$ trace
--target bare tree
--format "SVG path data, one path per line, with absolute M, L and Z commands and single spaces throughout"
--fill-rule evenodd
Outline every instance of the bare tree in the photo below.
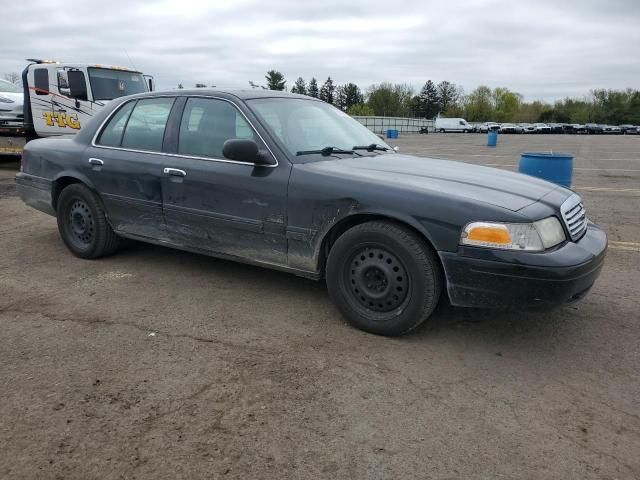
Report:
M 5 73 L 3 76 L 4 79 L 12 83 L 17 85 L 19 83 L 20 79 L 20 74 L 19 74 L 15 72 L 11 72 L 9 73 Z

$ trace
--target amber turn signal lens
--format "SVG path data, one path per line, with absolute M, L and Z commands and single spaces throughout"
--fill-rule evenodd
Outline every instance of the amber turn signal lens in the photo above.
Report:
M 478 226 L 471 229 L 467 234 L 467 238 L 472 241 L 480 242 L 484 242 L 496 244 L 503 244 L 507 245 L 512 243 L 511 237 L 507 228 L 503 226 Z

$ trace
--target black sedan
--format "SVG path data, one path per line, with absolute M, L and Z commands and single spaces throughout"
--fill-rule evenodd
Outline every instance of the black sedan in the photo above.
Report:
M 19 194 L 27 204 L 57 217 L 61 238 L 72 253 L 87 260 L 115 253 L 124 237 L 283 270 L 311 279 L 326 279 L 329 294 L 346 319 L 363 330 L 395 336 L 413 329 L 428 318 L 444 294 L 456 307 L 553 306 L 578 299 L 591 288 L 603 265 L 607 243 L 605 232 L 588 220 L 580 197 L 572 191 L 536 178 L 487 167 L 399 154 L 351 117 L 328 104 L 309 97 L 269 91 L 232 92 L 197 89 L 122 97 L 100 111 L 73 139 L 35 139 L 26 145 L 17 182 Z
M 602 134 L 605 128 L 601 125 L 592 123 L 587 123 L 589 124 L 585 124 L 585 129 L 586 133 L 591 135 L 594 134 Z

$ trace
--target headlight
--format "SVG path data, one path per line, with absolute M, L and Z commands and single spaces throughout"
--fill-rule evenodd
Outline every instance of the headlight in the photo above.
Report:
M 466 245 L 489 248 L 525 251 L 541 251 L 554 246 L 565 240 L 564 231 L 557 217 L 549 217 L 533 223 L 515 223 L 475 222 L 467 224 L 462 231 L 460 243 Z

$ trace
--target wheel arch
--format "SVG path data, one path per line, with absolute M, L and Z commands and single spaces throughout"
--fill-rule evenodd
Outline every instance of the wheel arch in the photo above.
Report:
M 317 257 L 317 269 L 320 273 L 320 276 L 324 277 L 327 258 L 332 247 L 341 235 L 357 225 L 371 221 L 387 221 L 401 225 L 410 229 L 420 236 L 428 247 L 432 249 L 439 261 L 440 261 L 435 244 L 432 237 L 422 224 L 412 217 L 392 213 L 384 211 L 372 211 L 355 213 L 342 218 L 330 227 L 324 234 L 320 243 L 319 253 Z
M 72 184 L 79 183 L 84 185 L 93 191 L 97 195 L 101 202 L 102 202 L 100 195 L 99 196 L 93 184 L 85 175 L 75 172 L 63 171 L 56 175 L 52 182 L 51 200 L 54 211 L 57 209 L 57 201 L 63 189 Z

